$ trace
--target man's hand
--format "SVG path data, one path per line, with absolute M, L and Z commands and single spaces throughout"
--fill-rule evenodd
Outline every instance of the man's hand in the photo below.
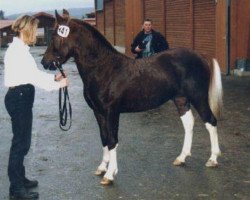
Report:
M 142 41 L 138 46 L 141 50 L 145 49 L 148 42 L 149 41 Z
M 135 51 L 139 53 L 140 52 L 144 49 L 140 49 L 138 45 L 135 49 Z

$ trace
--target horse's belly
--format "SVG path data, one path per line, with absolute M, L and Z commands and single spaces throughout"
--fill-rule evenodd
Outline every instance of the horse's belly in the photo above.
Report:
M 121 102 L 120 111 L 123 112 L 139 112 L 148 110 L 153 109 L 158 107 L 170 99 L 172 97 L 164 95 L 166 96 L 156 96 L 152 98 L 148 97 L 135 99 L 128 99 L 124 100 Z

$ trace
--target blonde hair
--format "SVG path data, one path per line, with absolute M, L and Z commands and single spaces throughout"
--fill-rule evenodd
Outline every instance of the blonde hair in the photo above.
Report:
M 16 20 L 12 25 L 12 30 L 16 32 L 19 36 L 21 32 L 23 36 L 23 42 L 29 45 L 37 43 L 36 42 L 36 31 L 38 26 L 39 20 L 34 17 L 28 15 L 24 15 L 16 19 Z

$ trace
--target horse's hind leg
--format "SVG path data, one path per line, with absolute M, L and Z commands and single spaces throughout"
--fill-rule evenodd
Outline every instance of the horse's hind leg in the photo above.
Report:
M 181 154 L 177 157 L 173 164 L 177 166 L 184 164 L 187 156 L 191 156 L 191 150 L 193 134 L 194 118 L 192 112 L 190 108 L 190 104 L 186 97 L 176 97 L 174 100 L 174 102 L 177 108 L 183 125 L 185 130 L 185 134 L 183 146 Z
M 206 128 L 208 131 L 210 136 L 211 146 L 211 155 L 209 159 L 206 164 L 207 167 L 215 167 L 218 165 L 217 158 L 221 153 L 219 146 L 217 128 L 217 121 L 212 112 L 208 103 L 208 102 L 207 98 L 204 97 L 203 99 L 199 99 L 199 101 L 193 103 L 197 111 L 205 124 Z
M 211 147 L 211 155 L 209 159 L 206 164 L 207 167 L 216 167 L 218 165 L 217 158 L 221 153 L 219 146 L 218 138 L 217 127 L 218 126 L 214 126 L 209 123 L 207 123 L 205 124 L 208 131 L 210 135 Z

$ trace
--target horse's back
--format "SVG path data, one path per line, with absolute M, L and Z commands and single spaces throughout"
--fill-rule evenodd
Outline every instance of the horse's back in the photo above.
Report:
M 163 54 L 160 54 L 155 57 L 155 62 L 159 64 L 157 65 L 164 69 L 166 73 L 172 72 L 171 73 L 172 76 L 175 76 L 175 80 L 178 81 L 179 86 L 182 87 L 186 86 L 191 86 L 195 88 L 200 87 L 202 87 L 202 90 L 207 90 L 208 88 L 210 76 L 210 66 L 206 57 L 193 51 L 193 50 L 185 48 L 177 48 L 161 53 Z
M 176 95 L 190 96 L 197 91 L 203 95 L 207 94 L 209 81 L 209 73 L 208 66 L 202 57 L 198 54 L 191 50 L 183 48 L 178 48 L 163 52 L 149 58 L 133 60 L 131 60 L 125 68 L 124 73 L 127 77 L 126 82 L 123 86 L 122 103 L 124 112 L 141 111 L 154 108 L 159 106 L 170 99 L 173 99 Z

